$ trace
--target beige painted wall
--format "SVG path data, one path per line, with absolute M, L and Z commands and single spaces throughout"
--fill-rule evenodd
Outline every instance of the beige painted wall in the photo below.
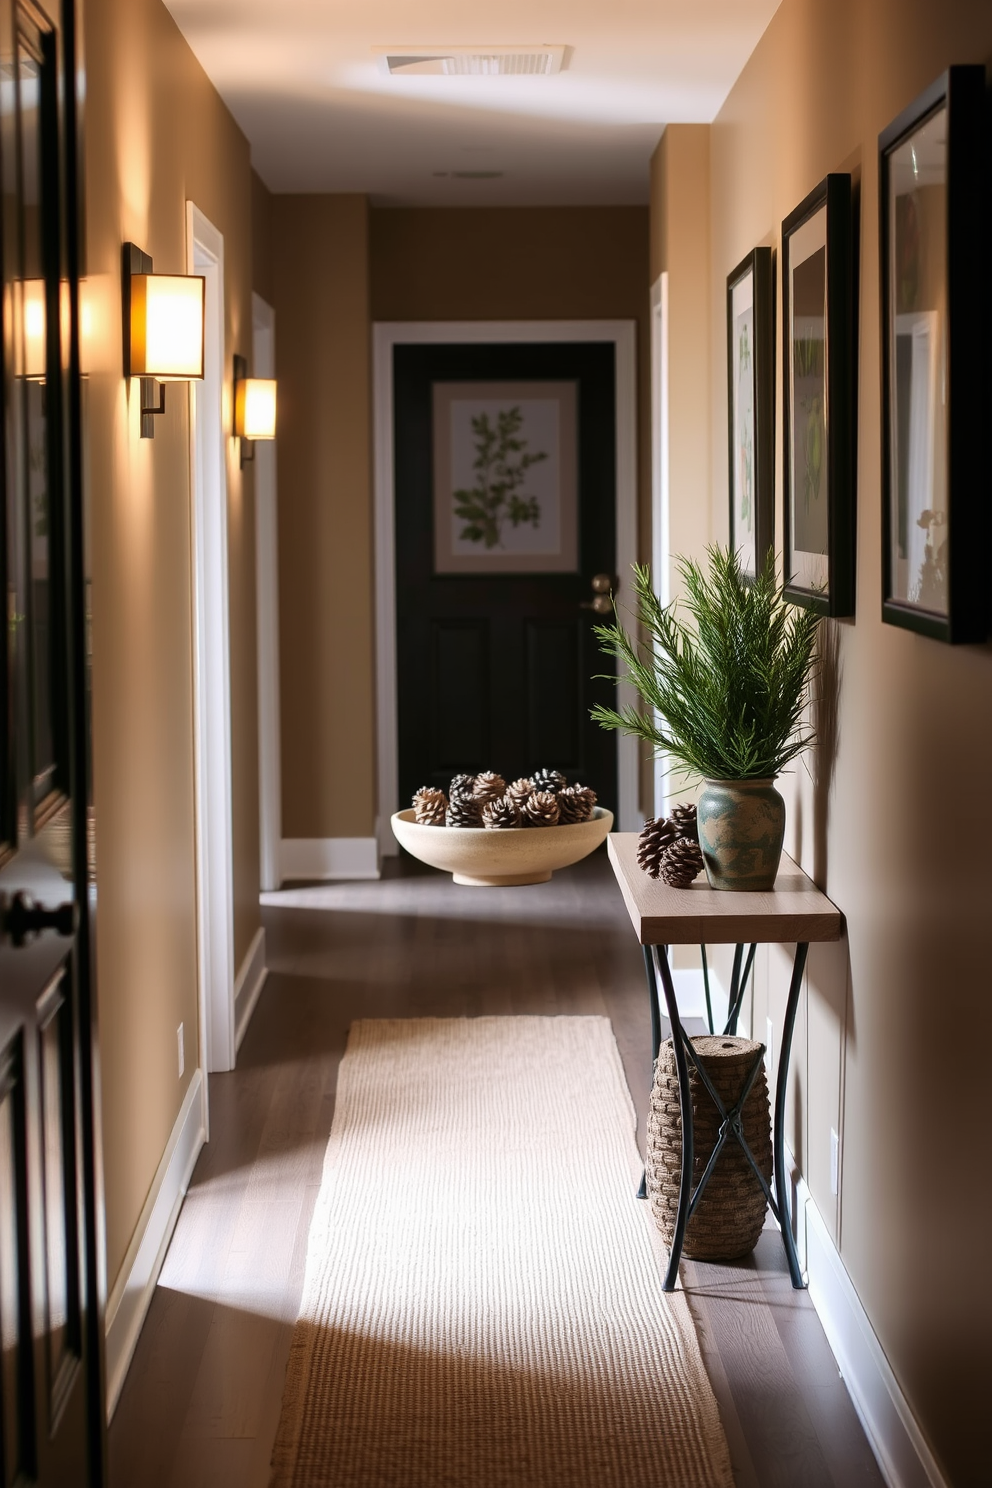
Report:
M 811 951 L 807 1008 L 798 1030 L 790 1140 L 896 1376 L 954 1488 L 987 1482 L 986 1395 L 992 1372 L 992 1279 L 985 1253 L 992 1212 L 985 1133 L 985 1047 L 992 1033 L 988 988 L 990 871 L 984 845 L 992 834 L 992 795 L 985 784 L 992 741 L 992 656 L 988 647 L 951 648 L 880 623 L 880 398 L 877 135 L 950 62 L 987 61 L 992 53 L 992 9 L 966 0 L 937 6 L 922 0 L 784 0 L 710 131 L 711 533 L 727 537 L 725 277 L 753 245 L 780 244 L 781 220 L 829 170 L 853 170 L 861 183 L 857 618 L 825 627 L 826 689 L 837 697 L 837 733 L 786 785 L 790 808 L 787 844 L 846 914 L 847 940 Z M 763 1038 L 767 1011 L 780 1030 L 791 947 L 763 955 L 754 1028 Z M 842 1132 L 841 1192 L 830 1193 L 829 1127 Z M 654 190 L 659 216 L 666 182 L 656 175 Z M 706 251 L 690 223 L 687 250 Z M 673 489 L 673 501 L 695 503 L 694 491 Z
M 274 300 L 277 318 L 280 652 L 283 835 L 287 838 L 372 837 L 375 819 L 375 781 L 368 211 L 364 196 L 272 196 L 271 221 Z
M 238 350 L 250 350 L 251 225 L 248 145 L 199 67 L 160 0 L 86 0 L 85 33 L 88 70 L 86 131 L 87 279 L 94 328 L 86 350 L 93 634 L 93 745 L 99 893 L 97 963 L 100 1012 L 108 1281 L 113 1286 L 198 1059 L 193 771 L 191 531 L 187 393 L 172 386 L 153 441 L 139 441 L 137 403 L 121 377 L 120 245 L 129 238 L 152 254 L 157 271 L 185 272 L 185 202 L 191 198 L 225 236 L 226 361 Z M 228 458 L 235 919 L 235 963 L 243 957 L 259 922 L 253 522 L 250 475 L 243 479 L 232 442 Z M 177 1078 L 176 1029 L 185 1023 L 186 1076 Z

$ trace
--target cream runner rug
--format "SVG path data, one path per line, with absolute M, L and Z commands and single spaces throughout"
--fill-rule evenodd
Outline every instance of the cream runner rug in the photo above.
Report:
M 304 1287 L 273 1458 L 272 1488 L 650 1488 L 732 1488 L 728 1450 L 684 1295 L 662 1293 L 662 1255 L 647 1205 L 634 1197 L 640 1174 L 633 1109 L 608 1019 L 595 1017 L 366 1020 L 353 1025 L 340 1071 L 336 1108 L 310 1237 Z

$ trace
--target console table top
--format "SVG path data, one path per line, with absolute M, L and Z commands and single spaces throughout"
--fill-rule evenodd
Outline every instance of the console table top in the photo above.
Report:
M 843 932 L 843 915 L 788 855 L 784 854 L 774 888 L 766 892 L 742 892 L 711 889 L 703 875 L 688 889 L 673 888 L 649 876 L 636 864 L 637 833 L 611 833 L 607 839 L 609 856 L 634 928 L 642 945 L 687 944 L 816 942 L 838 940 Z

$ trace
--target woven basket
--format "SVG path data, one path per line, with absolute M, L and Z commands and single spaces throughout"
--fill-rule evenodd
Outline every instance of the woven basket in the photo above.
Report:
M 687 1227 L 683 1252 L 687 1257 L 726 1261 L 749 1254 L 758 1241 L 767 1208 L 765 1196 L 737 1140 L 730 1134 L 698 1206 Z M 678 1081 L 673 1043 L 670 1039 L 662 1045 L 656 1067 L 647 1132 L 646 1178 L 654 1218 L 667 1244 L 671 1245 L 678 1204 L 682 1147 Z M 728 1111 L 736 1102 L 760 1045 L 742 1038 L 704 1036 L 691 1039 L 698 1057 Z M 772 1178 L 772 1150 L 768 1090 L 763 1062 L 742 1110 L 742 1132 L 767 1182 Z M 693 1190 L 700 1179 L 719 1135 L 720 1116 L 690 1059 L 689 1078 L 694 1124 L 694 1157 Z

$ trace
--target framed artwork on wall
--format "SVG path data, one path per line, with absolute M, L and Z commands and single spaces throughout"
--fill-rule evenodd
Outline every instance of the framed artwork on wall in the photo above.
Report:
M 980 642 L 989 634 L 989 421 L 990 259 L 984 67 L 952 67 L 906 109 L 879 137 L 883 417 L 883 620 L 947 642 Z
M 774 545 L 774 469 L 775 349 L 773 259 L 771 247 L 757 247 L 749 253 L 727 278 L 727 295 L 730 547 L 740 555 L 743 570 L 753 578 Z
M 471 574 L 576 572 L 578 568 L 577 393 L 576 382 L 436 382 L 432 385 L 435 573 L 439 574 Z
M 782 224 L 783 336 L 783 526 L 786 599 L 830 616 L 853 616 L 855 603 L 856 405 L 855 217 L 851 175 L 836 172 L 827 176 Z

